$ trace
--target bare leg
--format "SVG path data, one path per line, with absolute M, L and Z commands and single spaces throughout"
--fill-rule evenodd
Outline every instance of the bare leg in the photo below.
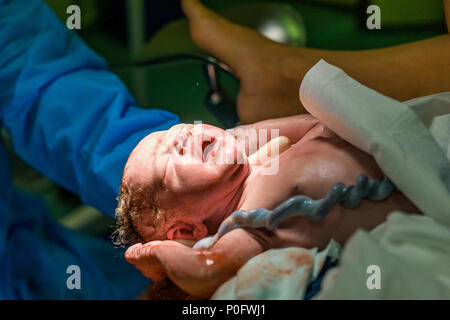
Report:
M 298 98 L 298 79 L 304 76 L 297 73 L 282 74 L 280 67 L 284 56 L 283 50 L 290 49 L 267 39 L 251 29 L 234 24 L 207 9 L 196 0 L 182 0 L 183 8 L 190 22 L 190 29 L 193 40 L 201 48 L 229 65 L 241 80 L 241 90 L 238 99 L 238 113 L 242 122 L 247 123 L 270 118 L 286 116 L 305 112 Z
M 276 43 L 263 37 L 253 30 L 229 22 L 205 7 L 197 0 L 182 0 L 182 6 L 190 22 L 192 38 L 198 46 L 231 66 L 241 80 L 241 90 L 238 99 L 238 113 L 243 124 L 265 119 L 286 116 L 305 112 L 298 99 L 298 88 L 305 74 L 316 62 L 322 58 L 339 67 L 360 82 L 384 94 L 399 100 L 405 100 L 438 92 L 450 91 L 450 65 L 447 60 L 450 55 L 450 38 L 446 35 L 412 43 L 383 49 L 358 51 L 333 51 L 304 48 L 294 48 Z

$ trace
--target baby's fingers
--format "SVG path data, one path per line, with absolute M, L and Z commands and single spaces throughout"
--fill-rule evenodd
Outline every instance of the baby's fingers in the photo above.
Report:
M 125 258 L 128 262 L 132 264 L 145 276 L 152 279 L 153 281 L 157 281 L 161 280 L 165 277 L 165 273 L 158 258 L 156 257 L 154 248 L 162 241 L 156 241 L 143 244 L 139 243 L 134 245 L 127 250 L 125 254 Z

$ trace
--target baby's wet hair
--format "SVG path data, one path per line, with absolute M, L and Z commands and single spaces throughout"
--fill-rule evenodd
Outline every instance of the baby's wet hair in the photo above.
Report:
M 147 211 L 153 212 L 155 216 L 155 221 L 157 221 L 160 215 L 159 210 L 160 212 L 156 199 L 157 192 L 161 189 L 158 185 L 143 185 L 122 181 L 118 198 L 117 197 L 118 205 L 115 211 L 116 221 L 115 229 L 112 235 L 112 241 L 116 246 L 125 247 L 138 243 L 145 243 L 146 241 L 138 231 L 135 224 L 141 216 L 142 212 Z M 156 231 L 156 226 L 154 226 Z

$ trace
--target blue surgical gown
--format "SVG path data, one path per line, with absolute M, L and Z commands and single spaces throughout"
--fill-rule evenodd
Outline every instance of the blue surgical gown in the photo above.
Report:
M 166 129 L 179 122 L 178 117 L 163 110 L 139 108 L 122 82 L 108 70 L 105 61 L 85 45 L 75 33 L 68 30 L 42 0 L 0 0 L 0 127 L 6 130 L 12 139 L 15 152 L 30 165 L 60 185 L 80 196 L 83 202 L 96 208 L 109 216 L 113 216 L 123 167 L 129 154 L 139 140 L 151 132 Z M 65 299 L 75 298 L 96 299 L 133 299 L 149 282 L 123 259 L 123 251 L 116 248 L 108 241 L 92 237 L 64 228 L 53 221 L 43 200 L 36 196 L 17 189 L 13 185 L 7 154 L 0 140 L 0 299 Z M 81 289 L 68 290 L 66 281 L 70 274 L 66 273 L 68 265 L 79 265 L 81 272 Z

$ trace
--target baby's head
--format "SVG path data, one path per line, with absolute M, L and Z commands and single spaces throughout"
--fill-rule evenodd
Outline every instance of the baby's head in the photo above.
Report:
M 121 245 L 158 240 L 198 240 L 215 231 L 230 209 L 235 198 L 249 174 L 250 168 L 243 148 L 232 135 L 219 128 L 202 124 L 179 124 L 169 130 L 153 133 L 142 139 L 130 155 L 124 170 L 116 212 L 117 220 L 117 228 L 115 232 L 115 242 Z

